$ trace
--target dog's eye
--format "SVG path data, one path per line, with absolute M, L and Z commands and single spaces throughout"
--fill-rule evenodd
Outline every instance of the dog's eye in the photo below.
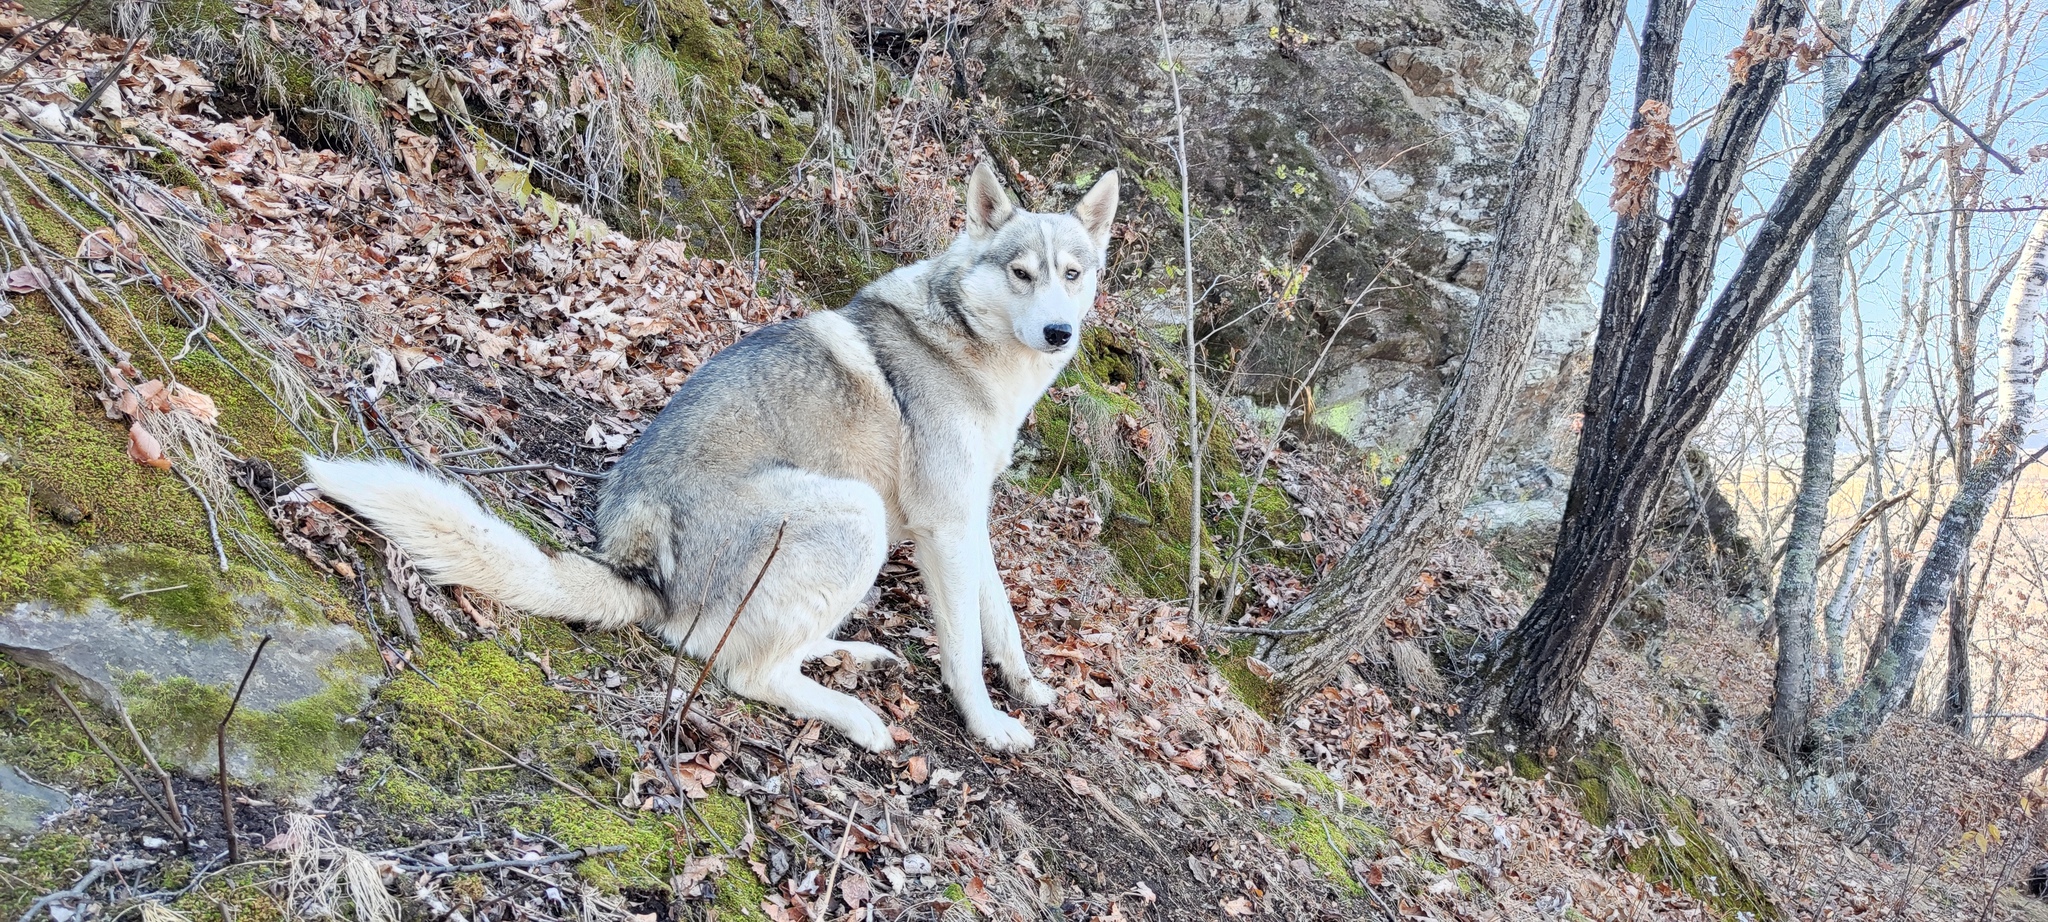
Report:
M 1030 283 L 1032 280 L 1030 273 L 1021 267 L 1012 267 L 1012 275 L 1021 282 Z
M 1065 278 L 1069 281 L 1075 281 L 1079 279 L 1081 275 L 1080 271 L 1076 269 L 1068 269 L 1065 274 Z

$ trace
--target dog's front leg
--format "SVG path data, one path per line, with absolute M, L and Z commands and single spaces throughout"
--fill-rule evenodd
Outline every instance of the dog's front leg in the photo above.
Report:
M 996 665 L 1012 695 L 1020 702 L 1035 707 L 1050 705 L 1056 697 L 1053 689 L 1033 675 L 1022 643 L 1021 630 L 996 564 L 988 534 L 985 529 L 974 538 L 979 551 L 978 560 L 983 569 L 980 617 L 983 642 L 989 657 Z
M 933 618 L 942 659 L 940 671 L 970 732 L 997 750 L 1023 750 L 1032 746 L 1035 738 L 1022 723 L 993 707 L 983 675 L 983 605 L 987 583 L 993 575 L 993 560 L 986 561 L 988 546 L 985 529 L 948 527 L 915 531 L 917 562 L 930 591 Z

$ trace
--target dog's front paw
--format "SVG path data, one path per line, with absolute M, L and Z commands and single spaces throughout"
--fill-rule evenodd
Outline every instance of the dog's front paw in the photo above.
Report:
M 1035 737 L 1020 721 L 1001 712 L 991 710 L 988 714 L 972 721 L 970 727 L 975 736 L 992 749 L 1007 752 L 1019 752 L 1030 749 L 1035 743 Z
M 1028 678 L 1021 682 L 1009 682 L 1008 686 L 1012 697 L 1022 703 L 1032 707 L 1045 707 L 1051 705 L 1056 699 L 1056 693 L 1048 684 L 1035 678 Z

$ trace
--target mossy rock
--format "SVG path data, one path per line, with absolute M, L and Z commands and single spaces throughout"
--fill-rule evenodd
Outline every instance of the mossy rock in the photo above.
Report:
M 1085 332 L 1079 352 L 1032 414 L 1035 422 L 1020 453 L 1026 457 L 1024 484 L 1045 494 L 1065 486 L 1081 489 L 1096 499 L 1103 521 L 1102 543 L 1116 555 L 1122 572 L 1136 590 L 1159 599 L 1185 596 L 1194 542 L 1190 539 L 1195 480 L 1186 449 L 1187 403 L 1184 367 L 1148 335 L 1095 326 Z M 1306 573 L 1312 568 L 1313 552 L 1299 539 L 1306 526 L 1291 500 L 1271 481 L 1272 469 L 1256 484 L 1235 450 L 1239 430 L 1205 390 L 1197 390 L 1197 415 L 1202 440 L 1203 533 L 1200 548 L 1203 578 L 1210 600 L 1233 608 L 1236 600 L 1220 599 L 1234 555 L 1243 563 L 1279 564 Z M 1234 543 L 1241 529 L 1247 539 L 1240 557 Z
M 1281 799 L 1268 809 L 1269 819 L 1277 820 L 1271 833 L 1278 842 L 1299 852 L 1326 880 L 1347 896 L 1363 896 L 1364 886 L 1349 869 L 1352 859 L 1371 860 L 1392 846 L 1388 831 L 1364 818 L 1367 805 L 1343 791 L 1323 773 L 1312 766 L 1298 762 L 1288 766 L 1287 775 L 1304 785 L 1309 794 L 1301 799 Z
M 1690 798 L 1658 788 L 1645 780 L 1619 745 L 1601 740 L 1562 768 L 1576 791 L 1582 812 L 1588 820 L 1605 827 L 1625 818 L 1636 828 L 1650 830 L 1648 841 L 1624 856 L 1620 864 L 1651 881 L 1670 885 L 1702 901 L 1726 920 L 1774 920 L 1785 918 L 1763 887 L 1702 824 Z

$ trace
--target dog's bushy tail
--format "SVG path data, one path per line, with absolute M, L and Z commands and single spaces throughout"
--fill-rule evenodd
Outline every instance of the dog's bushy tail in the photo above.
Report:
M 457 486 L 393 462 L 327 460 L 306 456 L 306 474 L 327 498 L 346 504 L 373 523 L 381 534 L 398 544 L 415 565 L 437 584 L 462 584 L 509 606 L 532 614 L 613 628 L 622 627 L 660 613 L 662 600 L 652 589 L 622 577 L 599 561 L 573 553 L 549 555 L 513 527 L 485 511 Z

